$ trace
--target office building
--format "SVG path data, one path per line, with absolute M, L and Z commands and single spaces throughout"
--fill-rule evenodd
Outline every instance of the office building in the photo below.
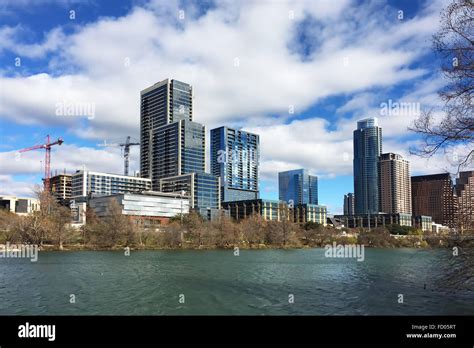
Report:
M 459 176 L 456 180 L 457 211 L 457 219 L 458 227 L 461 232 L 468 231 L 474 231 L 474 171 L 465 171 L 459 173 Z
M 334 218 L 342 222 L 345 227 L 354 228 L 371 228 L 384 227 L 388 225 L 412 226 L 413 220 L 411 214 L 401 213 L 380 213 L 378 214 L 366 214 L 344 215 L 335 215 Z
M 409 166 L 409 162 L 400 155 L 392 153 L 385 153 L 380 156 L 378 169 L 379 187 L 379 211 L 385 213 L 400 213 L 411 214 L 412 212 L 410 169 Z
M 0 208 L 20 215 L 24 215 L 32 213 L 40 210 L 40 200 L 36 198 L 24 198 L 13 196 L 0 196 Z
M 457 203 L 455 196 L 454 187 L 449 173 L 440 174 L 416 176 L 411 176 L 412 196 L 412 211 L 414 216 L 419 216 L 423 215 L 432 217 L 433 222 L 454 228 L 456 224 L 455 217 Z
M 299 223 L 303 223 L 310 222 L 317 223 L 326 226 L 327 222 L 327 207 L 322 205 L 310 204 L 299 204 L 293 207 L 293 222 Z
M 327 210 L 326 206 L 310 204 L 305 204 L 297 205 L 292 208 L 291 209 L 288 203 L 284 201 L 264 199 L 254 199 L 256 200 L 251 200 L 227 202 L 222 202 L 223 208 L 227 210 L 232 218 L 239 220 L 248 218 L 255 214 L 260 215 L 265 221 L 289 221 L 302 224 L 308 222 L 315 222 L 326 226 L 327 216 Z
M 414 219 L 414 226 L 419 229 L 420 229 L 424 232 L 431 232 L 432 230 L 433 223 L 432 218 L 431 216 L 415 216 Z
M 153 160 L 152 155 L 153 151 L 152 146 L 154 141 L 155 129 L 182 120 L 193 121 L 193 90 L 191 85 L 176 80 L 166 79 L 141 91 L 140 116 L 140 173 L 142 177 L 151 179 L 152 174 Z
M 259 135 L 227 127 L 220 127 L 211 130 L 211 144 L 210 148 L 211 156 L 211 174 L 221 177 L 221 196 L 222 202 L 229 201 L 248 200 L 259 198 L 259 185 L 258 187 L 259 175 L 258 171 L 259 165 Z
M 160 179 L 175 176 L 191 173 L 205 173 L 205 127 L 201 124 L 186 120 L 180 120 L 154 129 L 151 156 L 153 164 L 151 170 L 152 187 L 154 191 L 159 191 Z
M 212 174 L 204 173 L 189 173 L 187 174 L 164 178 L 160 180 L 160 191 L 177 195 L 184 195 L 190 199 L 190 208 L 197 212 L 203 217 L 209 220 L 213 220 L 219 216 L 221 207 L 220 196 L 220 179 Z
M 260 199 L 255 199 L 253 200 L 244 200 L 229 202 L 222 202 L 222 207 L 229 211 L 231 217 L 237 220 L 241 220 L 250 217 L 254 214 L 259 214 L 264 220 L 271 221 L 285 221 L 283 220 L 291 221 L 291 213 L 286 202 L 276 200 Z
M 92 209 L 98 217 L 104 217 L 111 214 L 111 207 L 112 201 L 118 203 L 122 214 L 127 216 L 138 223 L 147 226 L 159 224 L 166 224 L 171 217 L 178 216 L 189 213 L 189 201 L 188 197 L 182 197 L 172 194 L 157 192 L 144 192 L 140 194 L 130 193 L 116 194 L 91 198 L 89 201 L 89 209 Z
M 344 202 L 343 209 L 344 215 L 354 215 L 355 205 L 355 200 L 354 195 L 353 193 L 349 193 L 345 195 L 344 196 Z
M 91 196 L 99 196 L 147 191 L 151 191 L 151 179 L 113 174 L 85 170 L 81 170 L 72 175 L 71 192 L 72 198 L 76 199 L 80 197 Z
M 353 133 L 354 157 L 353 161 L 354 181 L 355 209 L 355 214 L 375 214 L 379 212 L 378 167 L 378 160 L 382 150 L 382 131 L 378 124 L 377 118 L 370 118 L 358 121 L 357 128 Z
M 318 203 L 318 180 L 317 176 L 309 175 L 307 169 L 299 169 L 282 172 L 279 172 L 278 176 L 279 194 L 279 200 L 284 201 L 292 205 L 306 204 L 317 205 Z

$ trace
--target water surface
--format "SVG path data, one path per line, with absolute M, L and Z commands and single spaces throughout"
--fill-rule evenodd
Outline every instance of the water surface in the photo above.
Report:
M 366 249 L 364 262 L 358 262 L 354 259 L 333 259 L 324 257 L 324 249 L 274 250 L 240 250 L 240 256 L 234 256 L 233 250 L 191 251 L 132 251 L 129 257 L 118 251 L 40 252 L 38 262 L 34 263 L 24 259 L 0 259 L 0 314 L 39 315 L 183 315 L 189 314 L 248 315 L 363 315 L 474 314 L 474 289 L 471 278 L 454 279 L 451 271 L 452 255 L 449 250 L 383 249 Z M 71 293 L 75 295 L 76 303 L 70 304 Z M 403 305 L 398 302 L 399 294 L 403 295 Z M 294 296 L 294 303 L 289 303 L 290 294 Z M 180 295 L 184 295 L 184 303 L 179 303 Z

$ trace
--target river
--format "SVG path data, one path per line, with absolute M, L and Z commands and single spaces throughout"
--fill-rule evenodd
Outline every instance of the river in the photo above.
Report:
M 119 251 L 40 252 L 38 262 L 23 259 L 0 259 L 0 314 L 31 315 L 373 315 L 474 314 L 474 290 L 472 277 L 463 277 L 449 249 L 430 250 L 410 249 L 366 249 L 364 261 L 360 262 L 352 258 L 326 258 L 324 249 L 269 250 L 241 250 L 236 257 L 233 250 L 131 251 L 130 257 Z

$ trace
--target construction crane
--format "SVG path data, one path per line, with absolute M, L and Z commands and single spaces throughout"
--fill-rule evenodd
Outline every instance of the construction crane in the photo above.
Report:
M 130 150 L 130 146 L 140 145 L 140 143 L 138 142 L 131 142 L 131 137 L 127 136 L 125 143 L 119 143 L 107 144 L 105 140 L 103 144 L 98 144 L 98 146 L 110 147 L 114 147 L 119 146 L 123 148 L 124 164 L 124 175 L 127 176 L 129 175 L 129 164 Z
M 52 142 L 50 140 L 50 135 L 46 135 L 46 143 L 44 144 L 38 145 L 31 147 L 22 149 L 18 151 L 20 153 L 43 148 L 46 150 L 45 155 L 44 190 L 48 193 L 50 186 L 50 167 L 51 151 L 51 147 L 55 145 L 61 145 L 64 141 L 60 136 L 56 141 Z

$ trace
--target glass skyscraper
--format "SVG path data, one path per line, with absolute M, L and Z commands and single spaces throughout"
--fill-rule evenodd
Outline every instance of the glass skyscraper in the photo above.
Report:
M 166 79 L 141 91 L 140 120 L 140 173 L 141 177 L 152 178 L 153 159 L 151 155 L 155 132 L 157 128 L 182 120 L 192 121 L 193 117 L 193 90 L 191 85 L 176 80 Z
M 153 190 L 159 190 L 159 179 L 167 177 L 191 173 L 205 173 L 205 127 L 198 123 L 185 120 L 181 120 L 156 128 L 153 133 L 152 154 L 152 164 L 151 177 Z
M 257 199 L 259 196 L 258 176 L 259 156 L 259 135 L 227 127 L 220 127 L 211 130 L 211 173 L 221 178 L 222 190 L 221 188 L 222 201 L 235 201 Z
M 377 214 L 379 211 L 379 196 L 378 163 L 382 150 L 382 129 L 378 126 L 378 122 L 377 118 L 369 118 L 358 121 L 357 128 L 353 133 L 353 138 L 354 158 L 353 162 L 354 178 L 355 214 Z
M 309 175 L 307 169 L 298 169 L 283 172 L 279 172 L 278 176 L 279 190 L 279 199 L 288 203 L 293 202 L 294 205 L 307 204 L 311 204 L 318 205 L 318 180 L 317 176 Z
M 184 191 L 191 199 L 190 207 L 205 217 L 210 218 L 218 217 L 220 206 L 220 182 L 218 177 L 205 172 L 205 127 L 201 124 L 193 121 L 193 89 L 189 84 L 171 79 L 166 79 L 142 91 L 141 92 L 141 176 L 151 179 L 152 190 L 180 194 Z

